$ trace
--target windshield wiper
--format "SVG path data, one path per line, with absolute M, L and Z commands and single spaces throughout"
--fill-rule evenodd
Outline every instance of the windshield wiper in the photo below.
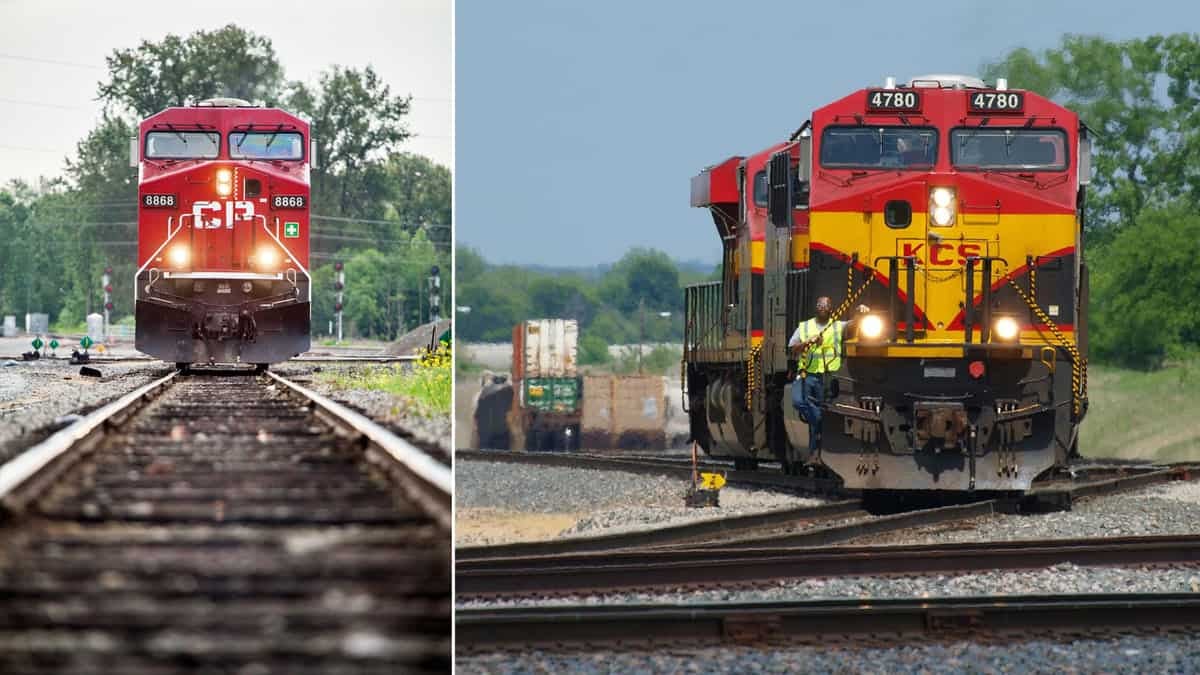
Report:
M 188 144 L 186 138 L 170 123 L 163 124 L 172 132 L 186 145 Z
M 276 129 L 271 135 L 264 147 L 264 151 L 270 148 L 271 145 L 277 136 L 283 128 L 284 124 L 279 124 Z

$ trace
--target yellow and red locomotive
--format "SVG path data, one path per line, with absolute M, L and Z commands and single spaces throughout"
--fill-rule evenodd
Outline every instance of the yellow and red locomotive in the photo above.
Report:
M 1075 113 L 1036 94 L 966 76 L 931 75 L 898 86 L 890 77 L 883 87 L 862 89 L 817 110 L 789 140 L 748 158 L 733 157 L 693 177 L 691 204 L 710 210 L 724 249 L 723 280 L 686 288 L 685 372 L 692 437 L 711 455 L 733 458 L 742 468 L 777 459 L 791 472 L 808 467 L 835 474 L 850 488 L 873 490 L 1027 490 L 1038 475 L 1065 462 L 1075 452 L 1078 427 L 1086 411 L 1086 338 L 1087 272 L 1083 255 L 1082 220 L 1091 159 L 1087 131 Z M 836 320 L 861 303 L 871 309 L 846 336 L 841 368 L 828 379 L 819 450 L 809 453 L 808 428 L 790 404 L 797 363 L 787 349 L 787 338 L 821 295 L 831 298 Z
M 257 107 L 238 99 L 209 99 L 193 106 L 169 108 L 142 121 L 131 147 L 131 162 L 139 168 L 138 267 L 135 285 L 136 349 L 183 367 L 195 363 L 243 363 L 263 368 L 310 349 L 311 279 L 309 273 L 310 172 L 314 148 L 306 121 L 281 110 Z

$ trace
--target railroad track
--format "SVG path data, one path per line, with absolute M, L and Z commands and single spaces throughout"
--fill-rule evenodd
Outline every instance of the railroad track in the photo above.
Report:
M 459 609 L 456 614 L 456 644 L 460 652 L 545 649 L 566 650 L 593 647 L 643 648 L 729 644 L 742 645 L 850 644 L 855 646 L 987 638 L 999 640 L 1044 639 L 1058 633 L 1075 640 L 1081 633 L 1145 631 L 1191 633 L 1200 625 L 1200 597 L 1196 594 L 1100 594 L 1096 595 L 895 599 L 891 600 L 857 599 L 817 601 L 666 605 L 597 605 L 482 609 Z
M 456 600 L 526 597 L 532 598 L 601 593 L 633 593 L 694 588 L 768 585 L 789 578 L 965 573 L 1021 569 L 1039 569 L 1063 563 L 1085 566 L 1200 564 L 1200 535 L 1165 535 L 1161 536 L 1035 540 L 911 545 L 812 547 L 763 546 L 759 548 L 702 548 L 658 549 L 456 562 Z
M 456 555 L 459 582 L 464 584 L 463 569 L 486 569 L 489 560 L 503 567 L 510 558 L 525 559 L 596 552 L 671 546 L 679 547 L 705 542 L 709 549 L 746 549 L 768 547 L 811 547 L 832 545 L 867 536 L 888 534 L 916 527 L 942 525 L 1002 513 L 1013 514 L 1070 508 L 1078 498 L 1092 498 L 1140 488 L 1153 484 L 1192 477 L 1196 473 L 1192 465 L 1166 468 L 1124 467 L 1118 475 L 1098 480 L 1052 481 L 1024 494 L 875 516 L 867 512 L 867 506 L 859 499 L 844 500 L 814 507 L 792 508 L 721 519 L 718 512 L 712 519 L 645 530 L 543 541 L 457 548 Z M 823 526 L 819 522 L 841 517 L 849 521 Z M 1104 467 L 1096 474 L 1108 475 L 1110 467 Z M 1093 474 L 1080 474 L 1084 479 Z M 470 567 L 477 560 L 479 567 Z
M 96 411 L 0 467 L 0 672 L 81 672 L 134 673 L 189 669 L 229 672 L 360 673 L 450 668 L 450 470 L 358 414 L 279 376 L 170 374 Z

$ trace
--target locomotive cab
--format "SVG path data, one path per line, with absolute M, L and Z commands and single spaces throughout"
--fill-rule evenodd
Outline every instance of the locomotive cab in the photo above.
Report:
M 130 150 L 139 170 L 139 265 L 135 284 L 136 348 L 145 353 L 175 363 L 242 363 L 266 366 L 310 349 L 311 279 L 309 273 L 309 174 L 313 155 L 308 123 L 282 110 L 259 108 L 238 99 L 213 99 L 190 107 L 170 108 L 143 121 Z

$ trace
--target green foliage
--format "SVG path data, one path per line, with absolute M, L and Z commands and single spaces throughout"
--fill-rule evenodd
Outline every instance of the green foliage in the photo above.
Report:
M 1097 358 L 1130 367 L 1143 368 L 1159 367 L 1171 353 L 1200 343 L 1200 306 L 1191 299 L 1194 289 L 1200 289 L 1200 267 L 1195 263 L 1200 257 L 1200 216 L 1179 205 L 1143 211 L 1132 226 L 1123 230 L 1093 257 L 1092 300 L 1092 348 Z M 1192 290 L 1181 294 L 1181 288 Z
M 602 365 L 613 361 L 608 349 L 608 344 L 604 339 L 592 332 L 588 332 L 580 336 L 578 344 L 578 362 L 583 365 Z
M 677 374 L 682 356 L 682 349 L 676 346 L 658 345 L 652 348 L 644 348 L 641 353 L 642 367 L 642 372 L 646 374 Z M 637 347 L 629 347 L 624 349 L 614 365 L 614 372 L 625 374 L 638 372 L 638 359 L 639 355 Z
M 588 352 L 586 363 L 599 364 L 608 362 L 607 345 L 637 342 L 640 338 L 652 342 L 676 342 L 682 339 L 682 293 L 679 268 L 664 252 L 634 248 L 617 263 L 599 275 L 576 271 L 558 272 L 508 266 L 490 266 L 476 250 L 459 247 L 457 255 L 458 306 L 471 307 L 470 314 L 458 314 L 457 327 L 463 339 L 481 341 L 509 341 L 514 324 L 529 318 L 573 318 L 580 322 L 580 350 Z
M 135 49 L 116 49 L 106 60 L 110 76 L 99 88 L 100 99 L 144 118 L 168 107 L 213 97 L 234 97 L 252 101 L 276 102 L 284 75 L 270 40 L 231 24 L 215 31 L 197 31 L 185 38 L 170 34 L 158 42 L 144 41 Z
M 320 378 L 336 388 L 382 391 L 392 395 L 397 400 L 393 412 L 398 414 L 401 409 L 426 417 L 445 416 L 450 415 L 453 379 L 448 351 L 435 352 L 434 358 L 423 359 L 411 368 L 386 366 L 349 371 L 321 373 Z
M 1200 429 L 1192 416 L 1181 412 L 1195 409 L 1195 402 L 1200 396 L 1200 355 L 1192 354 L 1178 360 L 1173 358 L 1161 369 L 1149 372 L 1109 366 L 1092 366 L 1089 370 L 1089 411 L 1080 429 L 1079 450 L 1086 457 L 1109 458 L 1133 458 L 1163 462 L 1200 460 Z

